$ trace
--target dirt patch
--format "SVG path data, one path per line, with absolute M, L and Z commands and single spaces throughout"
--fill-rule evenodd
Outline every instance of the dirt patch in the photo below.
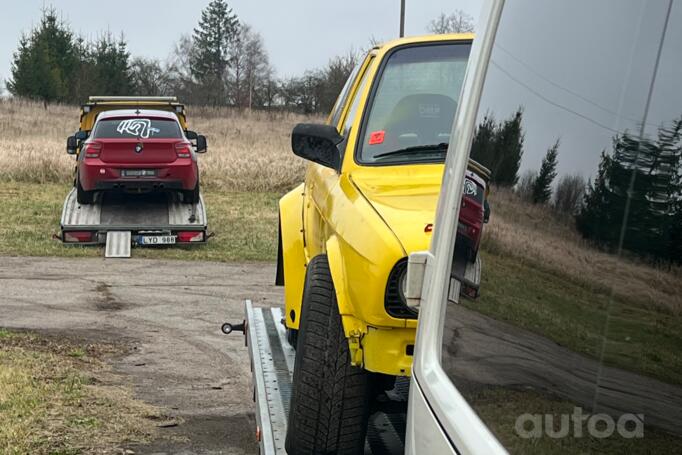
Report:
M 40 258 L 4 258 L 0 267 L 0 326 L 34 330 L 71 362 L 87 362 L 99 357 L 110 368 L 111 378 L 96 376 L 91 385 L 117 386 L 122 381 L 130 386 L 131 396 L 160 410 L 158 420 L 146 419 L 153 429 L 153 436 L 146 439 L 133 437 L 128 442 L 108 446 L 107 450 L 132 450 L 137 454 L 190 454 L 194 455 L 253 454 L 259 452 L 255 437 L 253 393 L 248 353 L 241 334 L 224 336 L 219 327 L 225 321 L 241 321 L 244 316 L 243 300 L 248 298 L 260 305 L 272 306 L 281 304 L 281 288 L 273 287 L 274 265 L 261 263 L 220 263 L 173 261 Z M 95 450 L 81 453 L 108 453 Z M 68 341 L 76 341 L 76 350 Z
M 129 351 L 125 346 L 100 342 L 82 343 L 70 335 L 46 335 L 0 330 L 0 422 L 0 453 L 15 454 L 44 454 L 119 453 L 132 441 L 150 441 L 158 438 L 155 422 L 165 418 L 160 410 L 133 398 L 129 382 L 112 370 L 103 360 Z
M 101 311 L 117 311 L 125 308 L 126 304 L 116 299 L 112 291 L 112 286 L 104 282 L 99 282 L 95 288 L 96 295 L 94 299 L 94 304 L 97 309 Z
M 147 445 L 131 445 L 130 448 L 137 453 L 153 454 L 157 455 L 166 454 L 193 454 L 210 452 L 218 454 L 247 453 L 254 453 L 256 420 L 251 412 L 228 416 L 197 415 L 187 419 L 180 425 L 166 427 L 159 430 L 163 437 Z M 254 431 L 242 431 L 246 427 L 250 427 Z

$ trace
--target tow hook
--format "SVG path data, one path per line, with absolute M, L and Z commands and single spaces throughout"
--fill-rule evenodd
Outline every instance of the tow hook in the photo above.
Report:
M 244 334 L 246 333 L 246 327 L 247 325 L 245 320 L 244 320 L 240 323 L 232 324 L 227 322 L 223 324 L 222 323 L 221 330 L 223 334 L 228 335 L 235 331 L 240 332 Z

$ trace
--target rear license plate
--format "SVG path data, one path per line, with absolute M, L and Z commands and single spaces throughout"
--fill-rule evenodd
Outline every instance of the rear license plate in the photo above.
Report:
M 157 171 L 154 169 L 126 169 L 122 170 L 122 177 L 152 177 L 157 175 Z
M 159 245 L 176 244 L 176 236 L 168 235 L 161 235 L 157 236 L 140 236 L 140 245 Z

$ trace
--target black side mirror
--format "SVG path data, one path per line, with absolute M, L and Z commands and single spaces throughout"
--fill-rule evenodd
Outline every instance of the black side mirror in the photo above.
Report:
M 66 149 L 67 153 L 71 155 L 75 155 L 77 152 L 78 144 L 78 140 L 76 136 L 71 136 L 67 138 L 67 144 Z
M 207 141 L 205 136 L 203 135 L 197 135 L 196 140 L 196 152 L 199 153 L 205 153 L 207 150 Z
M 82 141 L 87 139 L 89 135 L 90 134 L 86 131 L 85 131 L 82 130 L 75 133 L 75 137 L 78 141 Z
M 198 134 L 194 131 L 190 130 L 186 130 L 185 135 L 189 140 L 196 140 L 198 136 Z
M 295 126 L 292 132 L 292 149 L 295 155 L 333 169 L 339 171 L 341 154 L 337 146 L 345 139 L 338 132 L 334 126 L 319 124 L 308 124 L 300 123 Z

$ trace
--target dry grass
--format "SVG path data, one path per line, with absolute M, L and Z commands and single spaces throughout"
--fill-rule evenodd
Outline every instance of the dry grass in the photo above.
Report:
M 677 314 L 682 310 L 682 270 L 654 268 L 635 259 L 619 259 L 612 255 L 597 250 L 585 243 L 576 232 L 570 219 L 559 219 L 548 209 L 521 202 L 511 191 L 497 190 L 493 192 L 493 219 L 486 229 L 486 250 L 522 259 L 602 291 L 613 289 L 618 296 Z M 201 158 L 202 184 L 216 191 L 270 192 L 281 193 L 303 180 L 304 163 L 290 152 L 290 130 L 295 123 L 303 121 L 320 121 L 293 114 L 239 111 L 234 109 L 189 108 L 189 118 L 193 129 L 205 133 L 209 140 L 209 152 Z M 51 104 L 46 111 L 41 104 L 19 100 L 0 100 L 0 180 L 21 183 L 61 183 L 68 186 L 72 178 L 74 162 L 64 151 L 65 138 L 77 129 L 77 107 Z
M 120 352 L 120 347 L 103 343 L 80 343 L 57 339 L 48 339 L 34 335 L 10 332 L 0 329 L 0 433 L 0 454 L 69 454 L 92 453 L 105 454 L 122 453 L 122 446 L 132 442 L 144 443 L 155 436 L 155 421 L 161 417 L 157 409 L 133 399 L 129 388 L 117 385 L 121 380 L 111 373 L 102 358 Z
M 320 120 L 288 113 L 249 112 L 226 108 L 217 109 L 205 108 L 193 109 L 189 107 L 188 112 L 191 128 L 207 135 L 209 150 L 207 154 L 200 157 L 201 183 L 208 187 L 232 191 L 280 191 L 292 188 L 303 179 L 304 162 L 293 155 L 290 146 L 290 133 L 293 126 L 299 122 Z M 46 109 L 39 103 L 13 99 L 2 99 L 0 106 L 0 180 L 33 183 L 69 183 L 73 180 L 74 159 L 65 152 L 65 139 L 78 129 L 78 107 L 52 104 Z
M 611 288 L 616 296 L 629 301 L 652 306 L 662 311 L 678 315 L 682 314 L 682 269 L 678 267 L 668 269 L 653 267 L 635 258 L 618 258 L 614 255 L 596 249 L 583 240 L 574 228 L 572 219 L 559 217 L 548 208 L 523 202 L 510 190 L 494 189 L 492 193 L 492 220 L 486 227 L 484 242 L 485 249 L 493 253 L 499 253 L 521 259 L 601 291 L 610 292 Z

